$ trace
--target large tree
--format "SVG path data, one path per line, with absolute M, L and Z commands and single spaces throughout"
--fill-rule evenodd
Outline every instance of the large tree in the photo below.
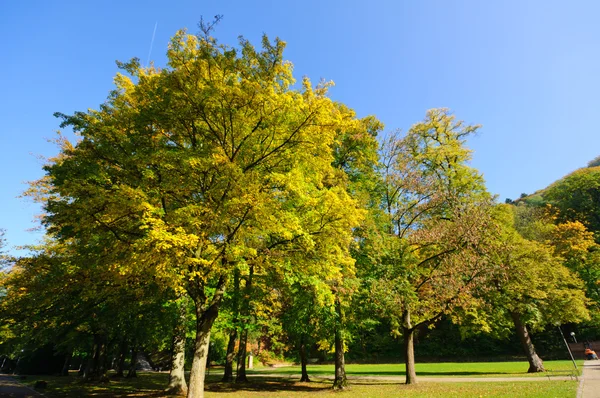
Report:
M 283 263 L 277 257 L 288 249 L 304 255 L 304 272 L 338 278 L 340 267 L 345 263 L 351 264 L 348 253 L 352 229 L 362 217 L 355 201 L 347 194 L 344 177 L 332 166 L 334 141 L 340 131 L 352 128 L 359 122 L 327 97 L 327 84 L 315 87 L 305 78 L 299 89 L 293 88 L 292 65 L 283 60 L 284 42 L 263 39 L 263 50 L 259 52 L 243 38 L 237 48 L 221 45 L 207 35 L 197 37 L 181 31 L 172 39 L 168 53 L 169 63 L 166 69 L 142 68 L 136 59 L 121 65 L 130 77 L 120 74 L 115 78 L 116 88 L 100 109 L 63 116 L 63 126 L 71 126 L 82 138 L 75 146 L 63 141 L 62 153 L 46 167 L 47 176 L 35 186 L 45 205 L 45 224 L 61 238 L 72 237 L 82 242 L 98 228 L 112 235 L 111 256 L 119 256 L 120 272 L 145 270 L 176 291 L 186 293 L 194 303 L 197 323 L 195 345 L 188 397 L 203 397 L 204 373 L 211 327 L 217 316 L 226 286 L 241 262 L 278 266 Z
M 544 372 L 543 362 L 537 353 L 530 334 L 532 329 L 540 330 L 547 326 L 562 323 L 577 323 L 588 318 L 587 302 L 581 280 L 566 266 L 568 262 L 575 261 L 572 250 L 577 250 L 564 232 L 564 225 L 557 228 L 545 214 L 545 210 L 521 204 L 517 206 L 507 205 L 497 205 L 493 215 L 501 227 L 492 243 L 491 260 L 496 265 L 490 285 L 481 287 L 479 297 L 484 299 L 484 304 L 481 308 L 487 309 L 485 316 L 476 316 L 476 311 L 471 311 L 472 321 L 477 320 L 479 329 L 492 331 L 502 336 L 512 328 L 519 338 L 529 363 L 528 372 Z M 584 242 L 576 242 L 580 247 L 588 245 Z
M 467 137 L 476 131 L 478 126 L 465 125 L 444 109 L 434 109 L 427 112 L 426 118 L 413 126 L 403 138 L 394 133 L 384 142 L 381 156 L 383 225 L 379 235 L 371 238 L 372 252 L 376 253 L 371 285 L 374 298 L 382 313 L 389 317 L 395 332 L 404 336 L 407 385 L 416 382 L 414 362 L 414 335 L 418 327 L 431 324 L 458 305 L 465 305 L 470 299 L 470 290 L 476 285 L 485 281 L 487 266 L 485 252 L 487 232 L 492 228 L 489 214 L 490 198 L 485 189 L 482 177 L 467 164 L 470 159 L 470 152 L 464 145 Z

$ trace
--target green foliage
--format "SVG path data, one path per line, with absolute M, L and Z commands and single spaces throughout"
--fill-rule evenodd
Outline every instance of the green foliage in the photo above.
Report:
M 458 304 L 468 302 L 471 285 L 484 282 L 485 264 L 481 261 L 480 251 L 485 249 L 485 233 L 489 228 L 489 196 L 485 190 L 482 177 L 466 163 L 470 160 L 470 151 L 464 145 L 466 137 L 476 131 L 478 126 L 470 126 L 458 121 L 446 110 L 429 110 L 424 121 L 413 126 L 404 138 L 393 135 L 384 143 L 381 161 L 384 191 L 381 205 L 385 213 L 385 222 L 377 237 L 370 241 L 368 250 L 377 255 L 371 282 L 371 294 L 383 312 L 392 319 L 392 327 L 398 332 L 404 327 L 409 329 L 433 322 Z M 403 315 L 409 311 L 413 324 L 404 324 Z
M 600 167 L 590 167 L 577 170 L 546 188 L 543 194 L 544 199 L 560 210 L 559 219 L 563 221 L 580 221 L 590 230 L 597 234 L 600 229 Z
M 480 296 L 485 301 L 480 308 L 485 314 L 474 312 L 471 319 L 465 316 L 461 319 L 474 323 L 476 329 L 495 333 L 499 336 L 507 337 L 513 324 L 512 317 L 518 315 L 522 322 L 531 328 L 540 330 L 547 326 L 562 323 L 577 323 L 589 318 L 587 307 L 588 301 L 582 288 L 582 282 L 567 265 L 568 260 L 573 258 L 566 252 L 569 245 L 564 234 L 560 234 L 560 226 L 553 225 L 553 220 L 544 209 L 530 207 L 521 204 L 516 206 L 506 205 L 498 205 L 495 212 L 495 217 L 502 228 L 496 238 L 492 261 L 497 265 L 495 275 L 488 286 L 483 287 L 480 291 Z

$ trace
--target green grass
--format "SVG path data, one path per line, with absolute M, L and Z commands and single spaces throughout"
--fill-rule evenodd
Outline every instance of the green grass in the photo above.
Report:
M 245 397 L 266 397 L 270 398 L 281 397 L 299 398 L 318 397 L 352 398 L 383 397 L 399 397 L 418 398 L 433 397 L 456 398 L 492 397 L 549 398 L 575 398 L 577 389 L 577 382 L 571 381 L 517 382 L 449 383 L 422 383 L 415 385 L 407 385 L 395 383 L 353 383 L 346 391 L 336 392 L 331 390 L 331 381 L 311 383 L 285 383 L 273 381 L 269 387 L 265 389 L 265 383 L 252 383 L 243 387 L 235 386 L 231 389 L 219 390 L 210 385 L 206 394 L 206 398 Z
M 531 374 L 527 373 L 528 362 L 490 362 L 454 363 L 447 362 L 443 363 L 416 363 L 417 376 L 440 377 L 545 377 L 547 373 L 537 373 Z M 348 376 L 405 376 L 405 364 L 346 364 L 346 372 Z M 287 366 L 278 368 L 263 367 L 252 371 L 248 371 L 249 374 L 256 373 L 283 374 L 300 374 L 300 366 Z M 557 361 L 544 361 L 545 368 L 554 372 L 573 371 L 573 363 L 567 359 Z M 308 365 L 309 375 L 332 375 L 334 371 L 334 365 Z M 576 362 L 580 370 L 585 361 L 581 360 Z
M 309 373 L 314 381 L 310 383 L 301 383 L 296 380 L 299 375 L 299 367 L 272 368 L 263 368 L 249 372 L 251 382 L 247 384 L 225 384 L 219 382 L 221 372 L 213 370 L 207 378 L 206 398 L 268 397 L 290 397 L 295 398 L 329 396 L 337 398 L 349 397 L 391 397 L 401 395 L 405 397 L 458 397 L 462 398 L 479 397 L 576 397 L 577 381 L 549 380 L 508 382 L 496 381 L 474 382 L 423 382 L 416 385 L 404 385 L 402 378 L 404 365 L 398 364 L 357 365 L 350 364 L 346 367 L 352 383 L 348 391 L 336 392 L 331 390 L 331 380 L 325 377 L 333 375 L 333 365 L 309 365 Z M 168 374 L 139 372 L 136 379 L 110 379 L 109 383 L 84 383 L 73 374 L 69 377 L 29 376 L 24 382 L 32 387 L 38 379 L 48 381 L 48 388 L 43 392 L 48 398 L 87 397 L 163 397 L 162 389 L 167 385 Z M 527 376 L 527 364 L 523 362 L 489 362 L 485 363 L 439 363 L 417 364 L 417 375 L 442 378 L 451 376 L 498 377 Z M 570 361 L 546 361 L 544 365 L 554 371 L 567 370 L 573 365 Z M 371 376 L 387 376 L 387 379 L 352 379 L 352 377 Z M 252 377 L 253 374 L 272 374 L 277 373 L 275 377 Z M 400 375 L 398 379 L 388 378 Z

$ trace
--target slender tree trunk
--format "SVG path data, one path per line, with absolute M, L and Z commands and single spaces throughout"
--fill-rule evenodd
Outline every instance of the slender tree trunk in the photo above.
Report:
M 513 320 L 516 330 L 518 336 L 524 349 L 530 366 L 529 365 L 528 373 L 545 372 L 542 359 L 537 355 L 526 325 L 522 323 L 520 314 L 515 312 L 511 312 L 511 316 Z
M 125 361 L 127 355 L 128 349 L 128 344 L 126 339 L 125 339 L 120 342 L 119 352 L 116 363 L 116 369 L 115 377 L 119 378 L 124 377 L 124 373 Z
M 238 364 L 236 378 L 236 383 L 244 383 L 248 382 L 246 371 L 247 345 L 248 329 L 244 328 L 241 333 L 238 351 Z
M 60 374 L 62 375 L 60 376 L 69 376 L 69 370 L 72 358 L 72 355 L 73 353 L 71 349 L 65 356 L 65 360 Z
M 304 333 L 301 335 L 300 346 L 300 350 L 299 350 L 301 365 L 301 382 L 310 382 L 310 380 L 307 371 L 307 357 L 306 342 L 305 344 L 306 339 L 306 335 Z
M 83 380 L 89 380 L 94 369 L 94 358 L 96 350 L 96 343 L 94 342 L 92 349 L 88 358 L 87 359 L 82 375 Z
M 179 318 L 173 332 L 173 338 L 171 360 L 171 367 L 169 377 L 169 382 L 166 393 L 182 395 L 187 393 L 188 388 L 186 383 L 184 370 L 185 360 L 186 327 L 187 311 L 185 302 L 178 303 Z
M 239 312 L 239 289 L 240 279 L 239 270 L 234 270 L 234 286 L 232 307 L 233 313 L 233 327 L 229 334 L 229 339 L 227 347 L 226 359 L 222 381 L 223 382 L 231 382 L 234 380 L 233 375 L 233 364 L 235 357 L 235 346 L 237 338 L 237 327 Z
M 410 311 L 406 309 L 403 313 L 403 331 L 404 343 L 405 359 L 406 377 L 405 384 L 416 384 L 417 382 L 415 367 L 414 346 L 414 333 L 415 329 L 411 326 Z
M 234 380 L 233 375 L 233 364 L 235 357 L 235 346 L 237 338 L 237 331 L 235 327 L 230 331 L 229 338 L 227 347 L 226 360 L 224 369 L 224 373 L 223 377 L 221 381 L 224 382 L 231 382 Z
M 108 381 L 108 356 L 107 354 L 108 350 L 108 346 L 106 336 L 101 336 L 101 342 L 99 346 L 97 361 L 96 379 L 103 382 Z
M 236 377 L 236 383 L 244 383 L 248 382 L 246 370 L 248 331 L 248 325 L 244 324 L 243 329 L 240 335 L 240 339 L 238 351 L 238 366 Z M 250 316 L 250 304 L 252 292 L 252 283 L 254 266 L 250 264 L 249 273 L 244 291 L 244 294 L 242 306 L 242 315 L 247 323 Z
M 335 343 L 334 341 L 335 349 L 335 376 L 333 386 L 334 389 L 342 389 L 346 388 L 348 384 L 345 369 L 344 346 L 344 342 L 342 334 L 343 315 L 339 298 L 336 298 L 336 310 L 338 318 L 335 329 Z
M 135 342 L 134 342 L 132 346 L 131 357 L 130 365 L 128 373 L 126 377 L 126 378 L 130 378 L 137 377 L 137 369 L 136 371 L 138 356 L 138 348 Z

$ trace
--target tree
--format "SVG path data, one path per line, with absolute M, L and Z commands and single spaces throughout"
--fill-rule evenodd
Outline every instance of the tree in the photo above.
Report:
M 354 200 L 346 193 L 344 181 L 332 166 L 332 150 L 337 131 L 352 127 L 358 121 L 346 119 L 338 107 L 327 96 L 327 85 L 313 87 L 305 78 L 300 91 L 292 88 L 291 64 L 283 60 L 284 42 L 263 38 L 263 51 L 257 52 L 250 43 L 242 39 L 238 49 L 220 45 L 211 36 L 196 37 L 181 31 L 172 39 L 168 53 L 169 67 L 165 69 L 141 68 L 137 59 L 120 66 L 132 76 L 116 75 L 116 90 L 99 110 L 63 115 L 63 126 L 71 126 L 82 137 L 75 147 L 63 140 L 61 154 L 46 167 L 47 176 L 34 187 L 46 206 L 44 222 L 58 237 L 86 237 L 98 228 L 113 236 L 106 249 L 119 258 L 120 272 L 149 272 L 165 285 L 188 295 L 195 305 L 196 323 L 195 351 L 187 397 L 203 396 L 204 373 L 211 328 L 218 314 L 227 284 L 239 262 L 263 261 L 268 266 L 280 266 L 281 260 L 272 261 L 273 252 L 284 252 L 291 248 L 313 258 L 303 270 L 308 273 L 324 273 L 336 279 L 338 267 L 347 261 L 351 230 L 362 216 Z
M 587 167 L 595 167 L 600 166 L 600 156 L 597 156 L 592 160 L 588 162 Z
M 485 281 L 487 266 L 484 254 L 488 230 L 492 227 L 489 215 L 490 198 L 485 189 L 480 175 L 466 164 L 470 159 L 470 151 L 464 147 L 465 138 L 475 132 L 479 126 L 469 126 L 458 120 L 445 109 L 434 109 L 427 112 L 425 120 L 414 125 L 402 139 L 394 133 L 384 142 L 381 158 L 381 170 L 383 181 L 383 196 L 381 205 L 384 210 L 385 225 L 375 243 L 381 249 L 371 286 L 374 299 L 383 314 L 391 320 L 395 333 L 403 334 L 405 346 L 406 384 L 416 383 L 414 363 L 414 334 L 418 327 L 432 324 L 443 315 L 451 312 L 455 306 L 469 304 L 471 288 Z
M 563 238 L 558 239 L 556 228 L 545 215 L 544 209 L 534 208 L 522 205 L 497 205 L 494 216 L 501 228 L 496 236 L 491 253 L 491 260 L 496 264 L 495 271 L 490 284 L 479 289 L 485 302 L 482 308 L 487 308 L 485 316 L 476 315 L 475 311 L 471 312 L 471 322 L 476 321 L 479 329 L 488 331 L 495 330 L 500 335 L 505 334 L 512 327 L 518 336 L 528 360 L 530 373 L 544 371 L 543 362 L 536 352 L 530 333 L 531 329 L 540 330 L 546 326 L 570 322 L 577 323 L 588 318 L 587 302 L 581 281 L 564 265 L 570 256 L 562 248 L 569 243 Z M 554 236 L 553 242 L 547 238 Z
M 560 221 L 579 221 L 585 225 L 588 229 L 596 234 L 600 231 L 600 167 L 589 167 L 577 170 L 551 185 L 542 192 L 543 199 L 560 210 L 558 216 Z M 597 235 L 596 240 L 600 239 Z

